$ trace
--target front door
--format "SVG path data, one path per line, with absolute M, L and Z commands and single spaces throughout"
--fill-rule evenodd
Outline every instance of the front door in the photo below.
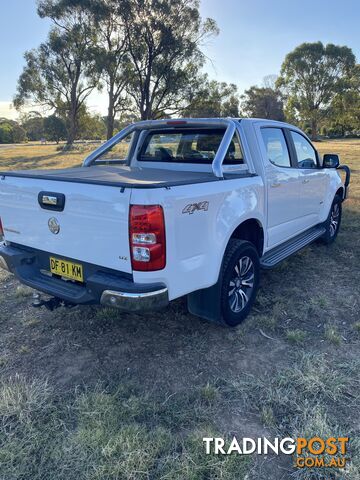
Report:
M 299 169 L 293 167 L 287 142 L 282 127 L 261 127 L 258 131 L 259 139 L 265 166 L 265 174 L 267 194 L 267 226 L 268 238 L 267 247 L 271 248 L 296 235 L 302 229 L 298 222 L 299 216 L 300 178 Z
M 299 208 L 301 225 L 303 229 L 309 228 L 319 223 L 320 212 L 324 201 L 327 189 L 328 177 L 324 171 L 318 167 L 318 157 L 316 151 L 310 142 L 302 135 L 298 132 L 290 130 L 290 134 L 296 155 L 297 166 L 299 170 L 300 180 L 300 191 Z

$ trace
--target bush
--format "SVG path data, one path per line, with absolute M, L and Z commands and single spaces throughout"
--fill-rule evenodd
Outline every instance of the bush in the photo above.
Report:
M 19 143 L 25 141 L 26 137 L 25 130 L 19 125 L 15 122 L 10 120 L 3 120 L 0 124 L 0 143 L 10 144 L 11 143 Z

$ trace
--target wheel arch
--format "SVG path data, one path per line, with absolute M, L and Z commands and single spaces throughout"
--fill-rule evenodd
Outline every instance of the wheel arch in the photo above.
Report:
M 261 223 L 258 219 L 254 218 L 249 219 L 245 220 L 236 227 L 233 231 L 228 240 L 228 243 L 232 239 L 246 240 L 252 243 L 256 248 L 258 252 L 259 256 L 262 256 L 264 248 L 264 229 Z
M 339 195 L 342 200 L 344 199 L 344 196 L 345 190 L 343 186 L 339 187 L 335 194 L 335 195 Z

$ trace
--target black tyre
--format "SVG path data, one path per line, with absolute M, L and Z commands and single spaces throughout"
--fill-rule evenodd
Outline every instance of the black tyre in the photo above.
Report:
M 337 194 L 334 198 L 328 217 L 325 223 L 326 232 L 324 234 L 321 238 L 322 243 L 329 245 L 334 242 L 337 236 L 340 227 L 342 214 L 342 198 Z
M 255 299 L 259 284 L 260 272 L 260 266 L 258 252 L 251 242 L 233 239 L 229 241 L 224 257 L 222 269 L 221 290 L 221 310 L 223 322 L 229 326 L 235 326 L 241 323 L 246 317 L 250 311 Z

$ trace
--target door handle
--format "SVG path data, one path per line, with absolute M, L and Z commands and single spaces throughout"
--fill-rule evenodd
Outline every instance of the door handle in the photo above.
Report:
M 49 192 L 45 191 L 41 191 L 38 195 L 38 202 L 41 208 L 46 210 L 63 211 L 65 204 L 65 195 L 61 193 Z
M 309 183 L 310 180 L 305 178 L 305 179 L 302 180 L 302 183 L 305 184 Z
M 277 188 L 281 186 L 281 183 L 279 182 L 273 182 L 270 186 L 273 188 Z

